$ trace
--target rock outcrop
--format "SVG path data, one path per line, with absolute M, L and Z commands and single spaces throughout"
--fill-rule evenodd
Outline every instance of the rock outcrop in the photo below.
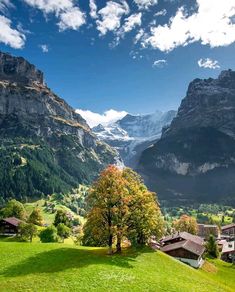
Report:
M 186 97 L 183 99 L 176 116 L 173 120 L 169 127 L 165 128 L 160 140 L 151 147 L 144 151 L 140 160 L 139 169 L 145 177 L 151 187 L 159 192 L 159 198 L 170 198 L 179 202 L 186 201 L 224 201 L 224 203 L 235 203 L 235 110 L 235 72 L 231 70 L 221 72 L 217 80 L 210 78 L 205 80 L 197 79 L 190 83 Z
M 14 57 L 0 52 L 0 137 L 1 141 L 0 154 L 1 158 L 0 169 L 0 194 L 5 197 L 14 196 L 21 197 L 67 191 L 80 183 L 89 184 L 107 164 L 120 162 L 117 152 L 106 144 L 98 140 L 82 117 L 62 99 L 55 94 L 45 85 L 42 72 L 38 70 L 24 59 Z M 8 188 L 3 187 L 8 183 Z
M 43 84 L 44 80 L 43 77 L 43 73 L 34 66 L 21 57 L 13 57 L 12 55 L 0 52 L 0 80 L 4 80 L 7 81 L 20 83 L 26 85 L 31 85 L 34 83 Z

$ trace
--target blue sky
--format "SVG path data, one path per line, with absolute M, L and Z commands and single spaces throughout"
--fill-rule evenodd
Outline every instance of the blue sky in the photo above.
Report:
M 216 77 L 222 69 L 235 68 L 235 23 L 235 0 L 181 0 L 115 0 L 111 1 L 95 0 L 86 1 L 58 0 L 0 0 L 0 50 L 24 57 L 34 64 L 44 72 L 46 81 L 49 87 L 75 108 L 101 113 L 110 109 L 135 113 L 147 113 L 159 110 L 177 109 L 186 92 L 188 83 L 195 78 Z

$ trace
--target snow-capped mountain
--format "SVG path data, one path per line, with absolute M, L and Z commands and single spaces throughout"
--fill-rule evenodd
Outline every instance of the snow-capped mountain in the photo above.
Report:
M 125 165 L 133 167 L 135 166 L 142 151 L 146 149 L 149 146 L 161 136 L 162 128 L 170 124 L 172 120 L 176 115 L 176 111 L 172 110 L 164 113 L 157 110 L 154 114 L 140 115 L 134 115 L 128 114 L 123 118 L 117 121 L 106 126 L 101 125 L 101 124 L 93 128 L 93 131 L 97 136 L 100 140 L 104 141 L 113 147 L 117 149 L 121 156 L 125 164 Z

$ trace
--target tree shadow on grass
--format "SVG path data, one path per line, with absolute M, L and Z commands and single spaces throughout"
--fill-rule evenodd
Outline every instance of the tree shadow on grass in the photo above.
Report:
M 4 270 L 0 275 L 7 277 L 11 277 L 24 276 L 31 274 L 53 273 L 75 268 L 77 269 L 85 267 L 91 265 L 108 265 L 115 266 L 123 268 L 131 268 L 133 267 L 132 263 L 135 262 L 135 258 L 142 253 L 153 252 L 150 249 L 132 250 L 119 255 L 116 254 L 111 256 L 106 254 L 106 249 L 96 249 L 74 248 L 58 248 L 56 249 L 39 253 L 34 256 L 30 257 L 23 261 L 17 264 L 11 266 Z

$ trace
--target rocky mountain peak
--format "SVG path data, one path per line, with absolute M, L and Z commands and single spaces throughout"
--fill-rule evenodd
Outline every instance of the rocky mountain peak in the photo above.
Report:
M 109 164 L 116 164 L 121 163 L 117 152 L 108 145 L 97 139 L 83 118 L 70 106 L 43 83 L 43 73 L 34 66 L 22 58 L 15 57 L 0 52 L 0 139 L 1 143 L 0 152 L 0 174 L 4 174 L 4 178 L 0 178 L 0 188 L 4 197 L 17 196 L 21 198 L 31 195 L 35 197 L 45 194 L 67 192 L 81 183 L 90 184 L 100 171 Z M 18 165 L 14 163 L 16 156 L 19 162 L 23 159 L 26 163 Z
M 225 133 L 235 137 L 235 71 L 228 70 L 222 71 L 217 79 L 210 78 L 208 79 L 196 79 L 189 84 L 188 90 L 186 96 L 182 101 L 176 117 L 173 121 L 169 130 L 164 133 L 165 136 L 176 133 L 179 129 L 195 127 L 209 127 L 216 128 Z
M 218 82 L 220 85 L 221 86 L 233 89 L 235 89 L 235 71 L 232 71 L 230 68 L 229 70 L 225 70 L 221 72 L 218 78 Z
M 43 73 L 23 58 L 21 57 L 15 57 L 9 54 L 0 52 L 0 80 L 14 82 L 26 85 L 31 85 L 35 83 L 40 84 L 44 84 Z
M 175 200 L 198 200 L 219 201 L 226 200 L 230 201 L 234 197 L 235 177 L 235 71 L 227 70 L 221 72 L 218 78 L 198 79 L 193 80 L 189 85 L 186 96 L 182 101 L 176 116 L 168 127 L 164 129 L 161 139 L 143 152 L 140 158 L 139 171 L 147 178 L 149 186 L 160 193 L 161 198 L 168 196 Z

